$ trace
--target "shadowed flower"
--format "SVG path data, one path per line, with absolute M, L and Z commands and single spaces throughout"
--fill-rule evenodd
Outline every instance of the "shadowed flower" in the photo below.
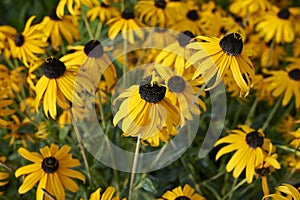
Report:
M 278 186 L 276 189 L 276 190 L 275 194 L 272 194 L 264 196 L 262 200 L 267 199 L 270 197 L 272 197 L 272 200 L 296 200 L 300 199 L 300 195 L 299 190 L 297 190 L 294 186 L 285 183 L 281 186 Z
M 237 15 L 242 17 L 246 17 L 252 14 L 258 13 L 262 13 L 271 8 L 271 5 L 269 1 L 267 0 L 234 0 L 232 4 L 229 6 L 229 10 L 233 13 Z
M 111 40 L 114 40 L 118 33 L 120 32 L 122 33 L 122 37 L 124 40 L 128 40 L 129 44 L 134 44 L 135 38 L 134 40 L 135 35 L 142 40 L 144 40 L 144 33 L 142 29 L 144 26 L 139 20 L 135 18 L 135 16 L 133 12 L 127 9 L 125 9 L 122 13 L 120 17 L 116 17 L 111 19 L 107 22 L 108 27 L 109 25 L 108 35 Z
M 162 198 L 159 198 L 159 200 L 204 200 L 206 199 L 202 196 L 196 193 L 195 193 L 194 189 L 187 184 L 186 184 L 183 188 L 180 186 L 176 188 L 175 187 L 172 191 L 168 191 L 163 194 Z
M 198 36 L 197 39 L 204 40 L 204 42 L 193 42 L 187 45 L 187 49 L 196 50 L 196 53 L 192 54 L 188 60 L 186 68 L 194 65 L 197 69 L 195 73 L 193 78 L 200 76 L 207 82 L 209 81 L 216 75 L 214 83 L 208 90 L 213 88 L 217 86 L 221 81 L 225 73 L 229 70 L 231 70 L 234 79 L 237 84 L 241 90 L 241 95 L 247 96 L 253 84 L 255 73 L 253 65 L 251 61 L 243 50 L 243 43 L 241 35 L 238 33 L 231 33 L 220 39 L 213 37 Z
M 237 129 L 231 130 L 231 134 L 220 139 L 216 142 L 214 146 L 217 146 L 221 144 L 230 143 L 221 148 L 218 152 L 216 156 L 216 161 L 223 155 L 231 152 L 236 151 L 230 159 L 226 166 L 227 173 L 233 171 L 233 177 L 237 179 L 245 168 L 246 170 L 246 178 L 248 183 L 252 182 L 255 171 L 255 167 L 263 164 L 264 157 L 264 153 L 263 146 L 266 141 L 262 132 L 261 129 L 255 130 L 245 125 L 238 126 L 241 130 Z
M 22 185 L 19 187 L 18 191 L 20 194 L 24 194 L 30 190 L 39 182 L 36 193 L 36 199 L 40 200 L 44 199 L 44 194 L 43 189 L 58 199 L 65 199 L 65 193 L 64 188 L 66 188 L 72 192 L 76 192 L 79 188 L 76 182 L 74 182 L 71 178 L 81 179 L 84 183 L 85 177 L 79 172 L 68 168 L 80 166 L 79 160 L 72 158 L 72 154 L 69 153 L 71 149 L 69 146 L 65 145 L 59 149 L 59 145 L 51 144 L 50 148 L 46 146 L 40 149 L 41 154 L 34 152 L 29 152 L 26 148 L 21 148 L 17 151 L 21 156 L 34 163 L 18 168 L 15 173 L 15 176 L 18 177 L 22 175 L 27 175 L 24 180 Z
M 48 38 L 50 36 L 52 47 L 53 45 L 53 49 L 57 51 L 61 45 L 62 43 L 62 35 L 70 45 L 71 44 L 75 41 L 73 40 L 78 40 L 80 39 L 80 35 L 78 27 L 78 24 L 76 16 L 65 15 L 60 19 L 56 14 L 56 9 L 52 9 L 50 12 L 49 16 L 44 17 L 43 21 L 40 24 L 40 28 L 43 29 Z
M 47 41 L 47 37 L 44 31 L 40 29 L 39 30 L 39 25 L 30 26 L 32 22 L 35 18 L 35 16 L 31 16 L 27 21 L 24 28 L 23 32 L 15 36 L 14 39 L 8 38 L 8 40 L 12 57 L 20 59 L 26 67 L 29 67 L 29 63 L 38 60 L 37 54 L 44 54 L 45 52 L 46 51 L 42 49 L 48 45 Z
M 81 100 L 77 93 L 75 93 L 73 87 L 78 88 L 74 86 L 75 82 L 76 75 L 78 68 L 71 66 L 66 66 L 63 62 L 58 59 L 53 57 L 49 57 L 44 64 L 44 74 L 39 80 L 36 85 L 36 109 L 38 112 L 38 107 L 43 97 L 43 107 L 45 115 L 49 118 L 48 113 L 49 111 L 51 117 L 55 119 L 57 114 L 56 103 L 61 107 L 65 109 L 69 107 L 69 105 L 66 99 L 79 105 L 83 104 Z
M 2 186 L 6 186 L 4 185 L 8 184 L 9 181 L 7 180 L 9 176 L 9 173 L 5 172 L 4 173 L 1 169 L 0 174 L 0 187 Z M 1 156 L 0 158 L 0 162 L 4 163 L 6 161 L 6 157 L 5 156 Z M 0 191 L 0 196 L 3 195 L 4 192 L 2 191 Z

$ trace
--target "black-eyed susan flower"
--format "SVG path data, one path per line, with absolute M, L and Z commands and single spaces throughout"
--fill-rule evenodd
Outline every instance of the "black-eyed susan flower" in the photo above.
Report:
M 291 140 L 290 145 L 291 146 L 295 148 L 300 150 L 300 128 L 296 129 L 295 131 L 291 131 L 290 134 L 292 138 L 292 142 Z
M 160 132 L 157 133 L 143 141 L 142 140 L 142 144 L 146 145 L 147 146 L 148 144 L 153 147 L 158 147 L 161 143 L 162 142 L 166 143 L 166 142 L 170 141 L 170 139 L 178 133 L 178 131 L 175 126 L 173 126 L 171 131 L 169 131 L 168 132 L 167 127 L 163 127 L 160 131 Z
M 103 23 L 115 17 L 119 17 L 120 15 L 120 13 L 118 9 L 102 1 L 100 4 L 97 0 L 97 4 L 90 8 L 87 13 L 86 15 L 92 22 L 98 17 L 101 23 Z
M 163 127 L 166 126 L 169 133 L 172 130 L 173 126 L 178 127 L 181 122 L 181 115 L 179 109 L 171 103 L 171 101 L 165 97 L 166 93 L 166 87 L 160 84 L 160 78 L 154 73 L 151 75 L 147 76 L 141 80 L 140 85 L 133 85 L 118 96 L 114 101 L 114 106 L 120 99 L 124 99 L 121 104 L 118 110 L 113 119 L 113 123 L 115 127 L 122 119 L 121 128 L 123 131 L 125 136 L 131 136 L 136 137 L 141 134 L 141 139 L 146 139 L 161 131 Z
M 294 199 L 295 200 L 300 199 L 300 195 L 299 190 L 298 190 L 292 185 L 285 183 L 283 185 L 279 186 L 276 188 L 276 192 L 274 194 L 266 195 L 262 198 L 264 199 L 262 200 L 269 199 L 269 197 L 272 197 L 273 200 L 290 200 Z
M 13 104 L 13 100 L 11 99 L 1 99 L 0 97 L 0 118 L 1 116 L 0 121 L 0 127 L 6 127 L 13 122 L 10 121 L 5 119 L 1 119 L 4 117 L 6 117 L 12 115 L 15 111 L 15 109 L 12 109 L 8 107 L 9 105 Z M 3 94 L 2 90 L 1 92 L 0 90 L 0 96 L 1 98 L 1 94 Z
M 58 145 L 52 144 L 50 146 L 46 146 L 40 149 L 40 154 L 36 152 L 31 152 L 24 148 L 19 148 L 18 152 L 22 157 L 34 163 L 18 168 L 15 173 L 15 176 L 18 177 L 22 175 L 26 175 L 26 176 L 18 190 L 19 194 L 24 194 L 30 190 L 39 182 L 36 192 L 36 199 L 40 200 L 44 199 L 44 194 L 43 189 L 58 199 L 65 199 L 65 188 L 72 192 L 76 192 L 79 188 L 76 182 L 75 182 L 70 178 L 75 178 L 80 180 L 84 182 L 85 178 L 82 173 L 78 171 L 69 169 L 75 167 L 80 166 L 79 160 L 72 158 L 72 154 L 69 153 L 71 149 L 69 146 L 65 145 L 60 148 Z
M 196 191 L 192 188 L 192 187 L 187 184 L 182 188 L 181 186 L 175 188 L 171 191 L 168 191 L 164 193 L 160 199 L 161 200 L 175 200 L 179 199 L 186 200 L 204 200 L 206 199 L 202 196 L 194 192 Z
M 11 97 L 11 98 L 15 97 L 15 93 L 19 93 L 24 85 L 25 75 L 24 70 L 26 69 L 22 66 L 18 67 L 14 69 L 10 69 L 5 66 L 1 64 L 0 65 L 0 79 L 1 85 L 0 87 L 5 88 L 7 97 Z
M 269 1 L 267 0 L 235 0 L 230 4 L 229 9 L 231 12 L 239 16 L 244 17 L 249 17 L 249 15 L 257 14 L 258 13 L 262 13 L 271 8 L 271 5 Z
M 241 91 L 245 96 L 249 93 L 250 89 L 253 85 L 255 73 L 253 65 L 251 61 L 243 50 L 243 43 L 241 35 L 238 33 L 231 33 L 221 38 L 209 37 L 201 36 L 195 37 L 198 39 L 205 40 L 201 42 L 193 42 L 187 45 L 188 49 L 196 50 L 196 53 L 192 54 L 188 60 L 186 67 L 193 65 L 197 68 L 194 75 L 194 79 L 200 76 L 207 82 L 213 78 L 216 74 L 216 78 L 213 85 L 207 89 L 211 89 L 215 87 L 221 82 L 222 78 L 227 71 L 231 70 L 234 79 Z
M 267 89 L 272 93 L 272 95 L 276 97 L 283 96 L 282 105 L 285 106 L 292 100 L 292 97 L 295 97 L 295 106 L 296 108 L 300 108 L 300 66 L 299 68 L 300 59 L 292 59 L 293 63 L 292 63 L 282 70 L 271 71 L 265 72 L 271 76 L 268 77 L 264 80 L 267 85 Z
M 128 40 L 129 44 L 133 44 L 135 40 L 134 38 L 136 35 L 139 39 L 144 40 L 144 33 L 142 29 L 145 26 L 137 19 L 136 19 L 134 14 L 131 10 L 125 9 L 121 14 L 121 16 L 110 19 L 107 23 L 109 27 L 108 35 L 111 40 L 114 40 L 118 33 L 120 32 L 122 33 L 122 37 L 124 40 Z
M 200 18 L 200 12 L 196 6 L 195 8 L 189 9 L 185 14 L 185 18 L 179 21 L 174 23 L 170 28 L 176 30 L 180 32 L 186 31 L 187 30 L 191 32 L 195 35 L 200 35 L 202 32 L 202 24 Z
M 65 109 L 69 107 L 68 100 L 77 104 L 78 105 L 82 105 L 81 100 L 77 93 L 73 92 L 75 91 L 74 87 L 76 75 L 78 68 L 71 66 L 66 66 L 63 62 L 58 59 L 53 57 L 46 58 L 44 65 L 44 74 L 38 81 L 36 85 L 36 110 L 38 110 L 39 103 L 43 100 L 43 106 L 44 112 L 47 117 L 50 116 L 55 119 L 57 114 L 56 103 L 61 107 Z
M 273 39 L 277 43 L 284 42 L 289 43 L 293 41 L 295 37 L 295 28 L 297 28 L 297 23 L 294 17 L 296 13 L 297 14 L 299 15 L 300 10 L 293 8 L 285 8 L 280 10 L 280 9 L 274 6 L 273 5 L 272 9 L 267 12 L 259 18 L 259 22 L 256 26 L 256 30 L 258 31 L 260 36 L 263 37 L 266 42 L 268 42 Z
M 261 129 L 255 130 L 245 125 L 239 126 L 240 130 L 238 129 L 231 130 L 231 134 L 220 139 L 215 143 L 215 147 L 221 144 L 228 143 L 228 144 L 219 150 L 216 156 L 216 161 L 223 155 L 231 152 L 236 151 L 230 159 L 226 166 L 227 173 L 233 171 L 233 177 L 237 179 L 245 168 L 246 170 L 246 178 L 248 183 L 252 182 L 255 171 L 255 167 L 263 164 L 264 157 L 264 153 L 263 146 L 266 141 L 263 134 Z
M 18 116 L 14 115 L 11 118 L 13 119 L 13 123 L 6 128 L 10 130 L 9 133 L 4 136 L 3 139 L 10 139 L 9 146 L 13 145 L 17 140 L 21 140 L 22 143 L 24 147 L 28 147 L 27 140 L 31 142 L 31 143 L 35 143 L 34 138 L 35 137 L 34 133 L 37 131 L 35 126 L 31 123 L 29 119 L 27 118 L 22 121 L 20 120 Z
M 4 57 L 8 60 L 11 54 L 9 49 L 8 38 L 11 38 L 9 39 L 14 40 L 14 38 L 17 34 L 17 32 L 15 28 L 7 25 L 2 25 L 4 26 L 0 26 L 0 54 L 4 55 Z
M 279 66 L 279 63 L 281 59 L 282 61 L 284 57 L 285 59 L 286 53 L 286 52 L 282 46 L 277 45 L 272 48 L 267 44 L 265 44 L 264 46 L 263 44 L 261 51 L 262 51 L 260 57 L 261 55 L 261 66 L 264 67 L 272 67 L 274 68 Z
M 27 21 L 25 25 L 25 27 L 22 33 L 15 35 L 14 39 L 8 38 L 9 45 L 10 47 L 10 51 L 13 58 L 17 58 L 21 60 L 26 67 L 28 67 L 30 62 L 33 62 L 38 59 L 37 55 L 46 53 L 44 47 L 48 46 L 47 39 L 47 37 L 43 30 L 39 29 L 39 25 L 31 25 L 33 20 L 35 19 L 35 16 L 31 16 Z
M 155 62 L 158 63 L 163 64 L 161 65 L 166 66 L 174 68 L 178 73 L 182 75 L 183 73 L 187 57 L 187 53 L 186 47 L 189 43 L 191 39 L 195 37 L 190 31 L 184 31 L 177 36 L 177 40 L 165 47 L 163 49 L 156 57 Z
M 110 186 L 111 187 L 109 187 L 103 192 L 102 193 L 102 188 L 98 188 L 96 191 L 91 194 L 89 200 L 118 200 L 120 199 L 118 195 L 114 197 L 113 197 L 116 190 L 115 188 Z M 121 200 L 126 200 L 126 198 L 124 198 Z
M 190 10 L 198 8 L 195 6 L 193 1 L 172 0 L 168 0 L 166 6 L 165 11 L 167 14 L 167 16 L 170 16 L 168 22 L 168 27 L 179 21 L 184 20 L 186 17 L 186 15 L 189 11 Z
M 0 187 L 3 186 L 7 185 L 9 181 L 8 182 L 9 174 L 9 173 L 1 171 L 3 170 L 1 168 L 0 175 Z M 0 162 L 4 163 L 6 161 L 6 157 L 5 156 L 1 156 L 0 158 Z M 4 192 L 2 191 L 0 191 L 0 196 L 4 194 Z
M 58 3 L 56 11 L 56 15 L 60 18 L 62 18 L 64 15 L 65 8 L 66 6 L 68 10 L 71 15 L 78 15 L 78 11 L 77 10 L 82 4 L 88 6 L 88 7 L 92 7 L 94 3 L 95 4 L 99 2 L 96 0 L 60 0 Z
M 151 27 L 166 27 L 167 24 L 169 20 L 170 16 L 168 17 L 166 12 L 165 11 L 166 5 L 168 2 L 164 0 L 141 0 L 140 2 L 139 0 L 135 7 L 136 11 L 140 17 L 140 20 L 146 22 L 144 23 L 148 23 Z
M 110 91 L 115 84 L 117 79 L 116 70 L 109 57 L 104 51 L 104 48 L 99 40 L 91 40 L 83 46 L 82 45 L 78 46 L 69 47 L 70 50 L 74 50 L 75 52 L 65 55 L 59 59 L 67 65 L 80 67 L 80 71 L 78 73 L 77 82 L 81 84 L 86 90 L 93 93 L 97 87 L 101 75 L 103 75 L 107 88 L 105 91 Z
M 78 27 L 78 19 L 74 16 L 69 15 L 65 15 L 60 19 L 56 14 L 56 8 L 50 11 L 49 16 L 44 17 L 42 22 L 40 24 L 40 29 L 44 30 L 45 33 L 47 37 L 50 37 L 52 46 L 53 46 L 53 49 L 58 50 L 62 43 L 62 35 L 68 43 L 69 44 L 73 44 L 74 40 L 78 40 L 80 39 L 80 35 Z

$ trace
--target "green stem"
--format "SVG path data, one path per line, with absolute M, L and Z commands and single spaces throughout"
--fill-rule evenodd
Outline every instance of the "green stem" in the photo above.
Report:
M 102 124 L 102 127 L 105 131 L 106 128 L 105 115 L 104 116 L 103 106 L 101 102 L 101 96 L 100 92 L 101 92 L 99 89 L 98 93 L 99 107 L 101 120 Z
M 93 38 L 98 39 L 100 38 L 100 37 L 103 24 L 100 22 L 99 21 L 96 32 L 95 33 L 95 37 Z
M 129 192 L 128 200 L 132 200 L 132 195 L 134 187 L 134 180 L 136 172 L 136 169 L 138 161 L 138 154 L 140 149 L 141 139 L 141 134 L 139 134 L 137 140 L 137 142 L 135 152 L 133 163 L 131 174 L 131 176 Z
M 278 99 L 275 105 L 271 111 L 271 112 L 268 117 L 264 124 L 263 123 L 262 131 L 264 131 L 267 127 L 272 119 L 281 102 L 282 98 L 282 97 Z
M 89 24 L 87 19 L 84 13 L 82 8 L 81 7 L 81 11 L 82 19 L 83 19 L 87 30 L 90 38 L 91 39 L 93 40 L 94 39 L 91 29 L 90 24 Z
M 241 186 L 246 183 L 246 179 L 243 179 L 241 182 L 236 185 L 234 185 L 230 191 L 221 199 L 224 200 L 227 198 L 227 197 L 232 196 L 233 192 L 235 191 Z
M 127 71 L 128 65 L 127 49 L 128 47 L 127 38 L 126 39 L 122 38 L 124 39 L 123 43 L 124 41 L 124 56 L 123 71 L 123 84 L 124 88 L 128 87 L 126 86 L 127 82 L 127 77 L 125 76 L 128 70 Z M 127 34 L 125 35 L 127 36 Z
M 253 103 L 250 110 L 248 115 L 247 116 L 245 123 L 245 125 L 246 125 L 250 126 L 251 124 L 251 120 L 254 114 L 259 101 L 259 99 L 257 96 Z
M 220 172 L 217 174 L 206 180 L 201 182 L 200 184 L 203 185 L 209 182 L 219 178 L 221 176 L 225 174 L 226 172 L 227 171 L 223 171 L 221 172 Z

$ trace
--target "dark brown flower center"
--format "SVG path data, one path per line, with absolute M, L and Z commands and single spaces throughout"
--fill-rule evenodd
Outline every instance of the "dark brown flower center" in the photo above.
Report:
M 193 21 L 199 20 L 199 16 L 197 12 L 197 10 L 192 10 L 187 13 L 187 18 Z
M 32 124 L 24 124 L 18 128 L 17 131 L 18 134 L 23 135 L 29 133 L 34 133 L 36 131 L 36 127 Z
M 195 37 L 190 31 L 185 31 L 181 33 L 180 33 L 178 37 L 178 41 L 181 47 L 185 47 L 190 41 L 191 39 Z
M 63 75 L 66 70 L 66 67 L 64 63 L 58 59 L 53 57 L 48 57 L 44 64 L 44 74 L 47 78 L 51 79 L 55 79 L 61 77 L 59 76 Z
M 42 164 L 42 169 L 47 173 L 54 173 L 59 167 L 59 163 L 57 159 L 51 156 L 49 157 L 47 157 L 43 159 Z
M 50 19 L 56 21 L 62 20 L 56 15 L 56 8 L 53 9 L 51 9 L 49 15 Z
M 260 168 L 255 170 L 256 174 L 257 174 L 261 177 L 266 176 L 268 176 L 271 172 L 269 167 L 265 168 Z
M 155 1 L 155 6 L 158 8 L 164 9 L 166 7 L 166 3 L 165 0 L 159 0 Z
M 141 81 L 139 89 L 139 93 L 141 98 L 150 103 L 157 103 L 164 99 L 166 91 L 166 87 L 158 85 L 157 83 L 151 83 L 152 79 L 152 76 L 148 76 Z
M 232 56 L 236 56 L 241 54 L 242 52 L 243 47 L 243 43 L 241 35 L 237 33 L 230 33 L 222 38 L 219 43 L 220 46 L 225 53 Z
M 176 200 L 192 200 L 188 197 L 184 196 L 179 196 L 174 199 Z
M 286 8 L 281 10 L 277 13 L 277 16 L 282 19 L 288 19 L 290 17 L 290 13 L 288 9 Z
M 179 93 L 183 91 L 185 89 L 186 85 L 185 81 L 184 80 L 181 76 L 173 76 L 169 79 L 168 83 L 168 87 L 171 92 Z
M 249 133 L 246 136 L 246 141 L 249 146 L 254 149 L 256 149 L 258 147 L 262 147 L 264 139 L 263 136 L 261 136 L 259 132 L 255 131 L 253 131 Z
M 102 56 L 104 52 L 103 51 L 103 47 L 101 43 L 97 40 L 93 40 L 89 41 L 84 47 L 84 50 L 85 54 L 89 57 L 98 58 Z
M 106 8 L 110 7 L 109 6 L 103 2 L 102 1 L 100 6 Z
M 18 34 L 20 35 L 15 36 L 14 41 L 16 46 L 19 47 L 20 47 L 24 44 L 25 40 L 24 36 L 22 34 Z
M 134 19 L 134 17 L 135 17 L 133 12 L 130 10 L 127 9 L 123 11 L 122 14 L 122 18 L 123 18 L 128 20 L 129 19 Z
M 299 81 L 300 79 L 300 69 L 295 69 L 291 70 L 288 74 L 290 78 L 296 81 Z

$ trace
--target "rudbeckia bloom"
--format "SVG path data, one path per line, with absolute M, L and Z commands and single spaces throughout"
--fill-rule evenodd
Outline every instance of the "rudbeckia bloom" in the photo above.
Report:
M 250 14 L 260 13 L 264 13 L 266 10 L 270 9 L 271 5 L 269 1 L 267 0 L 236 0 L 229 6 L 229 10 L 233 13 L 239 16 L 244 17 L 245 17 Z
M 12 41 L 17 34 L 17 33 L 16 29 L 10 26 L 6 25 L 2 26 L 0 26 L 0 54 L 2 54 L 4 55 L 6 59 L 10 59 L 9 58 L 11 54 L 9 49 L 8 38 L 12 39 Z
M 135 7 L 136 11 L 139 15 L 140 16 L 140 20 L 146 22 L 147 24 L 148 22 L 151 27 L 166 27 L 170 17 L 168 17 L 166 11 L 165 13 L 166 4 L 169 3 L 164 0 L 140 0 L 142 1 L 138 1 L 137 5 Z
M 236 129 L 229 132 L 233 133 L 220 139 L 216 142 L 214 146 L 217 146 L 221 144 L 230 143 L 219 150 L 216 156 L 216 161 L 223 155 L 233 151 L 236 151 L 230 159 L 226 166 L 227 173 L 233 171 L 233 177 L 237 179 L 245 168 L 246 170 L 246 178 L 248 183 L 252 182 L 255 171 L 255 167 L 263 164 L 264 156 L 263 144 L 266 142 L 260 128 L 259 130 L 255 130 L 245 125 L 239 126 L 241 130 Z
M 60 0 L 58 3 L 56 11 L 56 15 L 61 19 L 63 18 L 64 14 L 65 6 L 66 6 L 68 10 L 71 15 L 76 15 L 77 13 L 75 9 L 74 10 L 74 6 L 81 6 L 81 4 L 83 4 L 89 7 L 92 7 L 94 3 L 95 4 L 99 2 L 96 0 Z
M 4 185 L 8 184 L 9 181 L 7 180 L 9 176 L 9 173 L 0 171 L 0 186 L 6 186 Z M 6 157 L 5 156 L 1 156 L 0 159 L 0 161 L 4 163 L 6 161 Z M 0 196 L 3 195 L 4 192 L 0 191 Z
M 62 35 L 70 45 L 71 44 L 75 41 L 73 40 L 79 40 L 80 38 L 80 34 L 78 28 L 78 24 L 76 16 L 65 15 L 60 19 L 56 14 L 56 9 L 52 9 L 50 12 L 49 16 L 44 17 L 43 21 L 40 23 L 40 27 L 51 40 L 51 43 L 53 47 L 56 51 L 58 50 L 62 43 Z
M 47 41 L 47 37 L 43 31 L 39 29 L 39 25 L 30 26 L 32 22 L 35 18 L 35 16 L 31 16 L 27 21 L 24 28 L 23 32 L 17 35 L 15 35 L 14 39 L 8 38 L 9 45 L 10 47 L 10 51 L 13 58 L 17 58 L 21 60 L 26 67 L 29 67 L 29 63 L 38 60 L 37 54 L 43 54 L 46 52 L 43 48 L 47 46 L 48 45 Z
M 65 109 L 69 107 L 69 105 L 66 100 L 67 99 L 72 102 L 77 103 L 75 104 L 80 105 L 83 103 L 77 93 L 74 92 L 74 86 L 76 75 L 78 68 L 74 68 L 71 66 L 66 66 L 63 62 L 58 59 L 53 57 L 49 57 L 44 64 L 44 74 L 39 80 L 36 85 L 36 109 L 38 112 L 38 106 L 43 97 L 43 106 L 45 115 L 48 117 L 48 111 L 51 117 L 55 119 L 57 114 L 56 105 L 56 101 L 59 106 Z
M 289 184 L 286 183 L 281 186 L 278 186 L 276 189 L 276 190 L 275 194 L 273 194 L 267 195 L 263 197 L 263 200 L 265 199 L 269 199 L 269 197 L 272 197 L 272 200 L 290 200 L 294 199 L 295 200 L 300 199 L 300 195 L 299 190 L 298 190 L 293 186 Z
M 98 16 L 100 21 L 102 23 L 103 23 L 115 17 L 119 17 L 120 15 L 120 14 L 117 8 L 111 6 L 102 1 L 100 5 L 98 1 L 97 0 L 97 4 L 89 9 L 86 15 L 89 19 L 90 17 L 90 21 L 94 21 Z
M 136 137 L 141 134 L 141 139 L 146 139 L 150 137 L 159 132 L 166 125 L 168 133 L 172 130 L 173 126 L 177 127 L 181 121 L 181 116 L 178 108 L 173 105 L 170 100 L 165 97 L 166 91 L 166 87 L 160 84 L 159 78 L 153 74 L 144 78 L 140 83 L 140 85 L 134 85 L 129 88 L 122 93 L 115 99 L 113 104 L 115 105 L 118 100 L 126 98 L 122 102 L 118 110 L 113 119 L 114 126 L 116 126 L 119 121 L 123 120 L 121 126 L 125 136 L 131 136 Z
M 115 188 L 110 186 L 111 187 L 108 187 L 103 193 L 101 188 L 99 188 L 94 192 L 91 194 L 89 200 L 118 200 L 120 199 L 119 196 L 117 196 L 113 197 L 116 190 Z M 125 197 L 124 199 L 126 199 Z
M 187 58 L 187 53 L 186 47 L 189 43 L 191 39 L 195 37 L 190 31 L 184 31 L 177 36 L 177 40 L 174 42 L 163 48 L 161 52 L 156 56 L 155 62 L 161 64 L 165 66 L 172 67 L 180 74 L 182 75 L 184 70 L 185 63 Z
M 163 194 L 162 198 L 158 199 L 161 200 L 175 200 L 179 199 L 190 200 L 204 200 L 206 199 L 202 196 L 196 193 L 195 194 L 195 190 L 187 184 L 182 188 L 181 186 L 180 186 L 176 188 L 175 187 L 172 191 L 168 191 Z
M 188 10 L 186 14 L 185 13 L 185 18 L 179 21 L 174 23 L 170 28 L 178 31 L 182 32 L 187 30 L 191 32 L 195 35 L 200 35 L 202 32 L 202 26 L 200 18 L 200 14 L 199 10 L 195 8 L 196 9 L 192 9 Z
M 289 43 L 293 41 L 295 37 L 295 29 L 297 22 L 294 18 L 293 14 L 294 10 L 294 9 L 290 8 L 286 8 L 279 10 L 279 8 L 275 7 L 273 7 L 273 9 L 269 11 L 264 14 L 259 18 L 259 22 L 256 26 L 256 30 L 258 31 L 260 36 L 263 37 L 266 42 L 269 42 L 272 38 L 277 43 L 284 42 Z M 295 12 L 300 12 L 296 10 L 295 10 Z
M 283 95 L 282 105 L 285 106 L 290 102 L 293 96 L 295 97 L 295 105 L 296 109 L 300 108 L 300 69 L 299 65 L 300 63 L 300 59 L 293 59 L 294 62 L 287 66 L 285 70 L 281 70 L 265 72 L 270 75 L 272 76 L 268 77 L 264 80 L 267 85 L 267 90 L 271 92 L 273 96 L 278 97 L 282 95 Z
M 192 65 L 194 65 L 197 69 L 194 75 L 194 78 L 200 76 L 207 82 L 213 78 L 216 74 L 216 77 L 214 84 L 207 90 L 214 88 L 221 82 L 222 78 L 226 72 L 230 69 L 232 73 L 234 79 L 241 91 L 245 96 L 249 93 L 250 89 L 253 85 L 255 73 L 253 65 L 251 61 L 243 50 L 243 43 L 241 35 L 237 33 L 231 33 L 220 39 L 213 37 L 198 36 L 197 39 L 204 40 L 203 42 L 193 42 L 187 45 L 187 49 L 196 50 L 196 53 L 195 53 L 189 57 L 186 68 Z
M 11 99 L 0 99 L 0 117 L 1 117 L 0 119 L 0 127 L 7 127 L 10 123 L 11 125 L 11 121 L 6 120 L 2 119 L 1 118 L 4 117 L 8 116 L 14 113 L 15 111 L 15 109 L 8 108 L 9 105 L 13 104 L 13 100 Z M 0 91 L 0 98 L 4 92 L 2 91 Z
M 18 191 L 20 194 L 24 194 L 30 190 L 39 182 L 36 193 L 36 199 L 40 200 L 44 199 L 44 193 L 42 189 L 44 189 L 50 194 L 54 196 L 58 199 L 65 199 L 65 193 L 64 188 L 66 188 L 72 192 L 76 192 L 79 188 L 77 184 L 71 178 L 81 179 L 84 183 L 85 177 L 79 172 L 68 168 L 80 166 L 79 160 L 72 158 L 72 154 L 69 153 L 71 149 L 69 146 L 65 145 L 60 148 L 59 149 L 59 145 L 51 144 L 50 148 L 46 146 L 40 149 L 40 154 L 35 152 L 31 152 L 24 148 L 19 148 L 18 152 L 22 157 L 34 163 L 18 168 L 15 173 L 15 176 L 18 177 L 22 175 L 27 175 L 24 180 L 22 185 L 19 187 Z
M 129 43 L 132 44 L 134 43 L 134 37 L 135 35 L 142 40 L 144 40 L 144 33 L 142 29 L 139 29 L 145 26 L 137 19 L 135 19 L 135 14 L 131 11 L 126 9 L 122 12 L 121 17 L 116 17 L 111 19 L 106 23 L 109 27 L 108 35 L 111 40 L 114 40 L 118 33 L 120 32 L 122 33 L 122 37 L 124 40 L 128 40 Z

